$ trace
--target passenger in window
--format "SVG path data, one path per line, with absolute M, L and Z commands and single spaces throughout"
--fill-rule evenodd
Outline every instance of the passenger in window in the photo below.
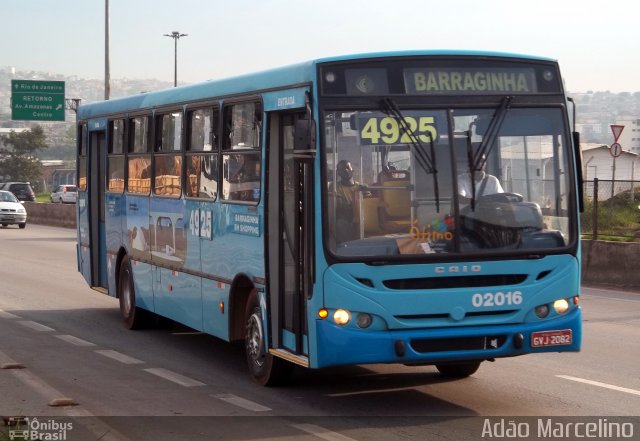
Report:
M 362 188 L 359 182 L 354 179 L 354 174 L 352 164 L 347 160 L 342 160 L 338 162 L 336 170 L 338 178 L 336 185 L 335 197 L 336 199 L 336 238 L 339 243 L 354 239 L 358 237 L 359 225 L 359 193 Z M 363 197 L 371 196 L 369 192 L 365 190 Z
M 229 182 L 233 183 L 237 183 L 242 182 L 245 173 L 244 164 L 244 155 L 230 155 L 229 158 L 228 165 L 229 169 L 228 170 Z
M 231 190 L 229 199 L 236 200 L 255 202 L 259 200 L 260 190 L 260 162 L 255 160 L 252 156 L 248 155 L 229 155 L 228 170 L 229 181 Z

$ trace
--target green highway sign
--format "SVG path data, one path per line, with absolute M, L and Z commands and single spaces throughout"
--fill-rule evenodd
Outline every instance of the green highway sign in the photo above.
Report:
M 42 81 L 20 80 L 11 80 L 12 97 L 11 102 L 13 120 L 52 121 L 65 121 L 65 81 Z

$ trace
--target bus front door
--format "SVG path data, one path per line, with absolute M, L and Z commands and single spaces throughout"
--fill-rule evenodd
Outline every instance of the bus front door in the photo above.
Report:
M 105 234 L 105 184 L 106 162 L 106 135 L 104 130 L 90 132 L 89 143 L 89 155 L 90 167 L 87 174 L 89 179 L 89 217 L 90 233 L 91 255 L 91 286 L 107 289 L 106 241 Z
M 304 117 L 304 113 L 275 112 L 269 114 L 270 135 L 267 162 L 269 166 L 266 212 L 267 220 L 267 266 L 269 299 L 270 303 L 271 347 L 289 352 L 301 364 L 308 363 L 308 347 L 306 343 L 307 328 L 306 311 L 306 301 L 311 292 L 312 258 L 312 238 L 313 190 L 312 179 L 313 167 L 311 163 L 294 158 L 294 126 L 297 119 Z

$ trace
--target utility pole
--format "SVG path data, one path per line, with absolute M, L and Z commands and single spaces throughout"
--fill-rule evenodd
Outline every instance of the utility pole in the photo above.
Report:
M 162 34 L 165 36 L 170 37 L 174 39 L 174 87 L 177 87 L 177 43 L 179 38 L 188 36 L 188 34 L 182 34 L 178 31 L 174 31 L 170 34 Z
M 105 100 L 109 100 L 110 96 L 110 65 L 109 42 L 109 28 L 110 28 L 109 24 L 110 20 L 109 15 L 109 0 L 105 0 Z

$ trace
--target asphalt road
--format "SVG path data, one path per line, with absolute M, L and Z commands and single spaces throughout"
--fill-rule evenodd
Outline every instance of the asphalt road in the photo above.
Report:
M 170 323 L 151 330 L 126 331 L 121 323 L 117 300 L 89 289 L 76 269 L 74 230 L 28 224 L 28 229 L 0 228 L 0 415 L 37 417 L 41 434 L 62 433 L 64 420 L 73 425 L 64 434 L 67 439 L 190 439 L 270 439 L 337 440 L 481 439 L 489 424 L 500 424 L 503 418 L 530 426 L 532 433 L 542 417 L 566 421 L 612 422 L 632 425 L 634 439 L 640 439 L 640 414 L 640 293 L 582 287 L 584 320 L 583 350 L 579 353 L 526 356 L 486 363 L 470 378 L 454 381 L 442 380 L 434 368 L 391 365 L 360 366 L 312 371 L 297 370 L 292 384 L 284 388 L 260 388 L 249 379 L 242 348 Z M 9 429 L 0 425 L 0 440 Z

